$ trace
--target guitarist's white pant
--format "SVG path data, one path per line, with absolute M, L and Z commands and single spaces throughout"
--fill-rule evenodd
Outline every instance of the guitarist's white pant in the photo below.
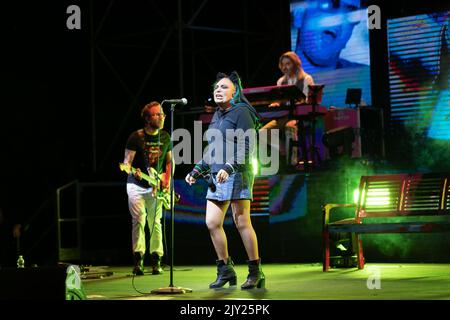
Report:
M 130 213 L 132 218 L 132 246 L 133 252 L 139 252 L 144 255 L 146 251 L 145 224 L 147 222 L 150 233 L 150 247 L 149 253 L 156 252 L 160 257 L 164 255 L 162 239 L 162 229 L 161 225 L 162 209 L 162 201 L 157 199 L 152 196 L 152 188 L 143 188 L 131 183 L 127 183 L 128 204 Z

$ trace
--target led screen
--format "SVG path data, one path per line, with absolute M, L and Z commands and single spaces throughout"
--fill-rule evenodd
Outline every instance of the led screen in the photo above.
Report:
M 325 106 L 346 107 L 345 99 L 348 88 L 362 88 L 362 98 L 361 105 L 371 105 L 370 62 L 370 53 L 367 20 L 367 7 L 361 5 L 359 0 L 308 0 L 306 1 L 291 1 L 291 41 L 292 51 L 296 52 L 301 59 L 304 70 L 313 76 L 315 82 L 325 85 L 322 103 Z
M 389 82 L 390 87 L 391 119 L 393 123 L 401 124 L 408 128 L 413 129 L 418 133 L 424 134 L 430 138 L 441 140 L 450 140 L 450 93 L 448 85 L 449 79 L 449 15 L 450 11 L 440 13 L 416 15 L 388 20 Z

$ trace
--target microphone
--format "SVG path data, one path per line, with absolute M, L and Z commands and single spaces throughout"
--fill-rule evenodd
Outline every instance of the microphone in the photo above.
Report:
M 216 186 L 213 181 L 213 177 L 212 174 L 207 174 L 203 176 L 204 178 L 207 182 L 208 186 L 211 190 L 212 192 L 216 192 Z
M 165 102 L 173 104 L 177 104 L 186 105 L 188 102 L 186 98 L 183 98 L 179 99 L 174 99 L 166 100 L 162 101 Z

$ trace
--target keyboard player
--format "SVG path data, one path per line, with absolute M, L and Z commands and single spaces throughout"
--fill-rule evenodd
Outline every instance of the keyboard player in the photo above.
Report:
M 297 148 L 298 142 L 298 121 L 287 116 L 280 118 L 271 120 L 260 129 L 263 130 L 280 129 L 280 134 L 279 149 L 280 155 L 286 156 L 286 161 L 288 165 L 290 164 L 295 166 L 299 163 L 297 158 L 298 152 Z M 282 54 L 279 59 L 279 69 L 284 75 L 278 79 L 277 86 L 286 85 L 295 85 L 301 89 L 305 97 L 308 97 L 308 85 L 313 85 L 314 83 L 313 77 L 303 70 L 301 60 L 295 52 L 289 51 Z M 272 108 L 280 107 L 281 103 L 275 102 L 268 106 Z M 307 98 L 302 98 L 301 100 L 295 103 L 308 103 Z M 270 138 L 270 133 L 266 136 Z M 291 143 L 294 146 L 291 148 Z M 284 102 L 288 104 L 291 102 Z M 269 140 L 267 143 L 271 143 Z

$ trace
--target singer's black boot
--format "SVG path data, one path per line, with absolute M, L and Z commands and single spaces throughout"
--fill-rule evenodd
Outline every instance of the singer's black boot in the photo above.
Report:
M 217 277 L 215 281 L 209 285 L 210 290 L 211 289 L 223 287 L 228 281 L 230 286 L 235 286 L 237 282 L 237 277 L 234 268 L 233 269 L 234 264 L 230 257 L 229 256 L 226 263 L 222 260 L 216 260 L 217 268 Z
M 143 267 L 144 261 L 144 256 L 139 252 L 135 252 L 134 255 L 134 267 L 133 271 L 132 271 L 134 275 L 144 275 L 144 265 Z
M 247 289 L 260 288 L 264 288 L 265 286 L 265 276 L 261 268 L 261 259 L 256 260 L 247 261 L 248 263 L 249 273 L 246 282 L 240 288 L 244 290 Z
M 154 275 L 158 275 L 163 273 L 163 270 L 161 266 L 161 257 L 155 252 L 153 252 L 151 256 L 152 258 L 152 274 Z

